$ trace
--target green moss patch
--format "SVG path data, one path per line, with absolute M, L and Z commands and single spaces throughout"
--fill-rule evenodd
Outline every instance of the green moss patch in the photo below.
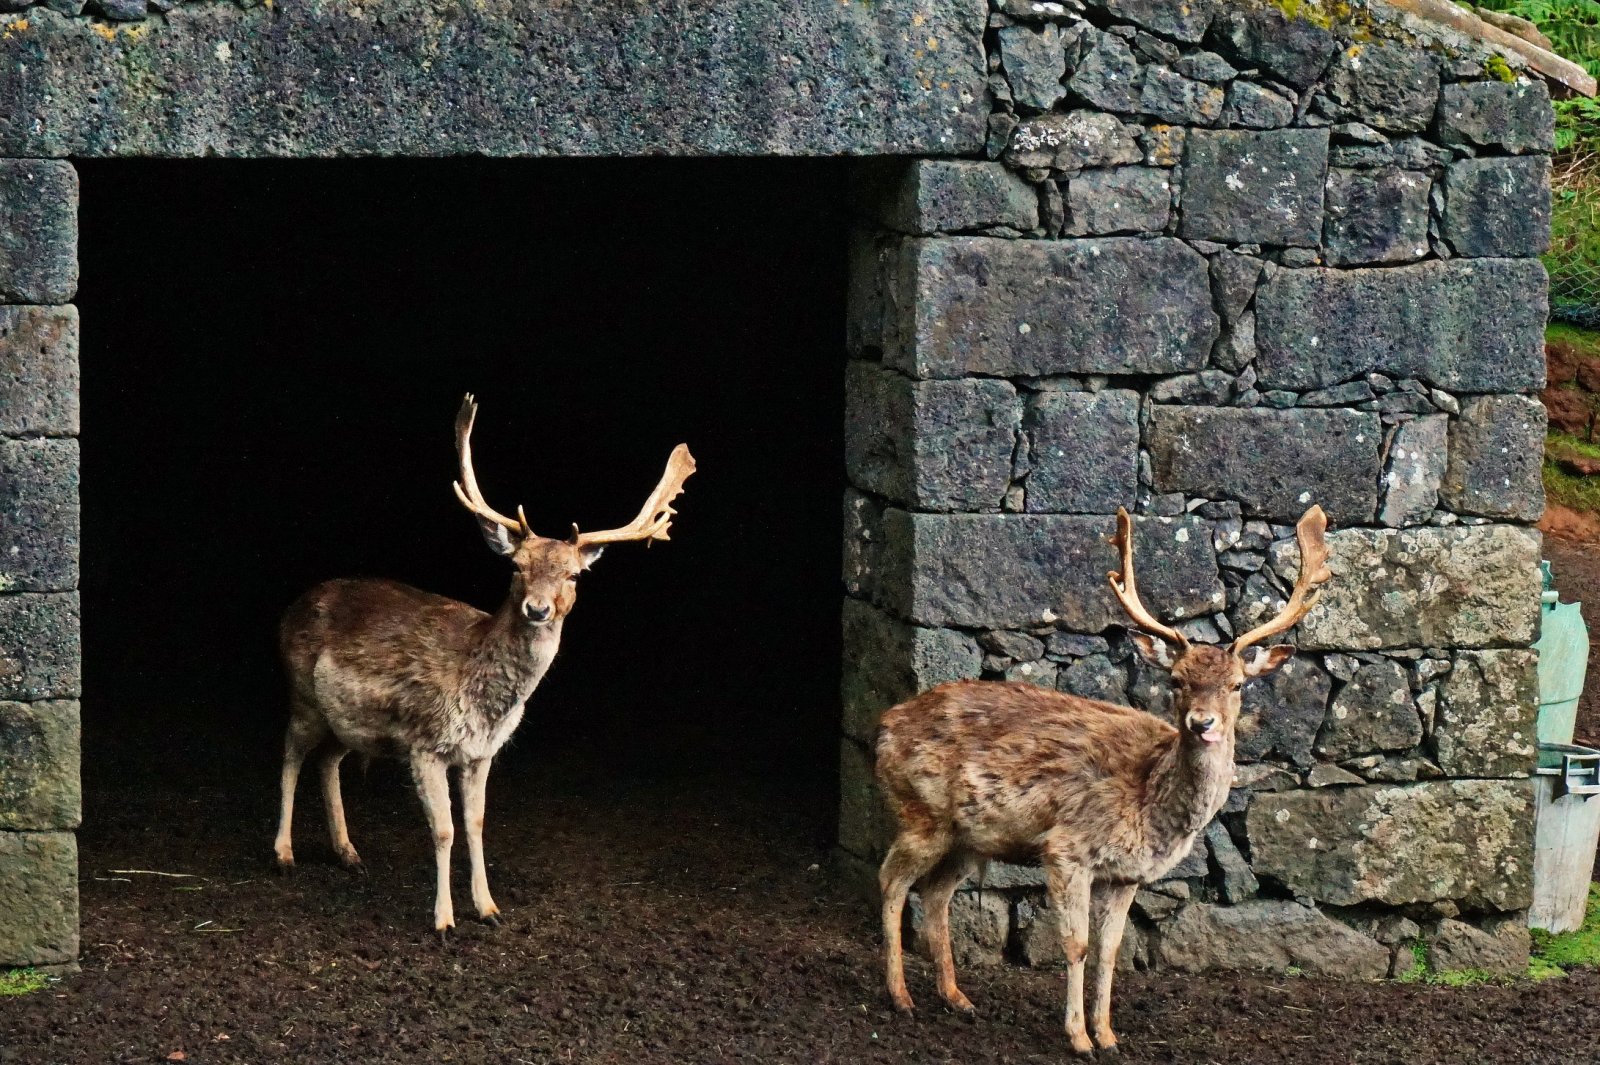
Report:
M 48 977 L 32 969 L 16 969 L 14 970 L 0 970 L 0 997 L 19 996 L 39 991 L 47 987 Z
M 1600 967 L 1600 885 L 1591 884 L 1585 919 L 1581 927 L 1571 932 L 1554 934 L 1538 929 L 1532 931 L 1535 955 L 1550 964 L 1564 969 Z

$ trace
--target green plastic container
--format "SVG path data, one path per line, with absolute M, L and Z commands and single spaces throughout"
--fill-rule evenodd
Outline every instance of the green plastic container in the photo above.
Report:
M 1534 646 L 1538 653 L 1539 707 L 1536 727 L 1537 741 L 1541 744 L 1565 745 L 1572 743 L 1578 701 L 1582 693 L 1586 672 L 1589 647 L 1589 636 L 1577 602 L 1560 604 L 1549 561 L 1540 563 L 1544 580 L 1540 639 Z

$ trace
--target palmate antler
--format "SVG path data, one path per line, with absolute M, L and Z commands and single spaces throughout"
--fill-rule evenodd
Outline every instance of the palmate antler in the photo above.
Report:
M 670 504 L 683 490 L 684 481 L 696 471 L 696 463 L 686 444 L 680 444 L 672 451 L 663 475 L 636 518 L 626 526 L 582 534 L 574 523 L 570 542 L 580 547 L 600 545 L 618 542 L 668 540 L 671 520 L 676 511 Z
M 662 477 L 636 518 L 626 526 L 582 534 L 574 523 L 570 542 L 580 547 L 638 540 L 668 540 L 671 518 L 677 512 L 669 505 L 683 490 L 684 481 L 696 471 L 696 462 L 685 444 L 679 444 L 671 454 Z M 465 396 L 456 420 L 456 440 L 460 466 L 460 478 L 453 486 L 458 499 L 473 513 L 521 536 L 533 535 L 523 509 L 519 504 L 516 519 L 509 518 L 490 507 L 480 491 L 473 469 L 470 438 L 477 410 L 476 398 L 470 393 Z
M 509 518 L 490 507 L 484 499 L 475 477 L 472 461 L 470 439 L 478 406 L 472 393 L 467 393 L 456 418 L 456 440 L 460 469 L 460 479 L 452 484 L 458 499 L 472 512 L 485 519 L 496 523 L 521 536 L 530 536 L 531 532 L 520 505 L 518 509 L 518 519 Z
M 1284 608 L 1276 617 L 1236 638 L 1230 648 L 1236 654 L 1253 645 L 1290 629 L 1308 614 L 1320 597 L 1320 586 L 1333 576 L 1327 565 L 1329 555 L 1325 540 L 1327 520 L 1320 506 L 1314 505 L 1303 515 L 1296 527 L 1301 559 L 1300 569 L 1292 595 Z
M 1176 630 L 1159 622 L 1144 606 L 1139 597 L 1134 573 L 1131 531 L 1131 520 L 1125 509 L 1119 507 L 1117 514 L 1117 533 L 1108 541 L 1121 552 L 1121 570 L 1108 572 L 1108 577 L 1112 590 L 1131 620 L 1139 627 L 1172 643 L 1182 650 L 1189 648 L 1189 640 Z

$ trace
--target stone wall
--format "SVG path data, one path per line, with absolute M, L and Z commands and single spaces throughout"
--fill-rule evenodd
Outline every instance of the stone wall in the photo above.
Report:
M 907 162 L 864 175 L 854 265 L 848 382 L 842 860 L 869 884 L 890 830 L 870 779 L 876 717 L 890 704 L 948 678 L 1007 678 L 1168 712 L 1167 678 L 1132 654 L 1106 581 L 1115 508 L 1134 512 L 1145 600 L 1196 640 L 1223 641 L 1281 607 L 1298 569 L 1292 523 L 1314 501 L 1330 513 L 1333 580 L 1320 606 L 1294 634 L 1302 654 L 1245 693 L 1236 785 L 1223 812 L 1172 877 L 1139 893 L 1124 961 L 1183 970 L 1255 965 L 1373 977 L 1408 967 L 1420 936 L 1446 965 L 1469 956 L 1512 970 L 1525 963 L 1531 853 L 1539 538 L 1544 318 L 1551 107 L 1541 82 L 1491 77 L 1484 55 L 1367 17 L 1333 29 L 1267 5 L 1111 0 L 1064 4 L 993 0 L 986 43 L 994 107 L 985 159 Z M 966 959 L 1052 962 L 1060 952 L 1038 870 L 997 864 L 956 903 Z
M 80 816 L 79 766 L 78 445 L 78 319 L 72 301 L 77 283 L 77 177 L 71 165 L 61 162 L 0 160 L 0 901 L 0 966 L 73 964 L 78 952 L 76 829 Z

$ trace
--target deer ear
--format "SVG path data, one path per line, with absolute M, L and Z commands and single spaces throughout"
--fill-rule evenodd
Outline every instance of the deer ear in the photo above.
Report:
M 1140 631 L 1130 631 L 1129 635 L 1139 654 L 1148 662 L 1161 668 L 1170 670 L 1175 663 L 1176 658 L 1170 645 L 1162 639 Z
M 1252 678 L 1265 676 L 1275 671 L 1285 664 L 1296 652 L 1296 648 L 1289 645 L 1277 645 L 1257 649 L 1254 655 L 1243 663 L 1243 671 L 1247 677 Z
M 606 545 L 593 545 L 580 548 L 580 558 L 582 570 L 587 570 L 591 568 L 594 562 L 598 560 L 604 552 Z
M 507 528 L 500 523 L 479 516 L 475 516 L 485 541 L 493 552 L 503 557 L 510 557 L 515 552 L 516 544 Z

